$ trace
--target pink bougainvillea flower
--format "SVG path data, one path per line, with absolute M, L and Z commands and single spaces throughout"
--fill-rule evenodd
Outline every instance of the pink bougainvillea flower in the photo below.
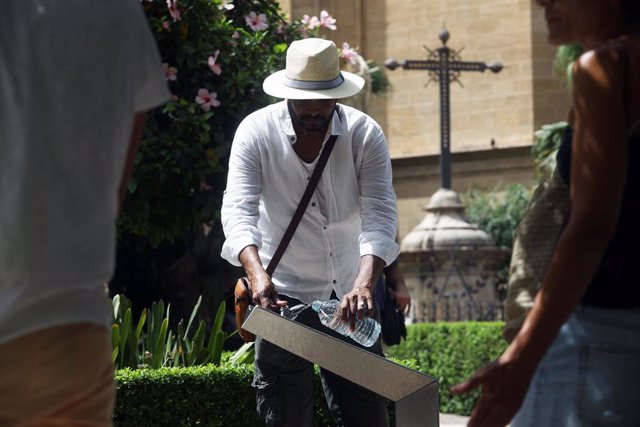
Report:
M 220 101 L 217 100 L 217 92 L 209 92 L 206 88 L 201 88 L 198 90 L 198 94 L 195 99 L 196 103 L 199 104 L 202 109 L 207 112 L 210 111 L 211 107 L 217 107 L 221 105 Z
M 233 4 L 233 0 L 222 0 L 222 3 L 218 6 L 220 10 L 224 9 L 227 10 L 231 10 L 235 8 L 235 5 Z
M 170 30 L 170 25 L 168 21 L 164 21 L 162 22 L 162 26 L 166 31 Z
M 342 48 L 340 57 L 343 62 L 355 65 L 357 61 L 358 54 L 356 50 L 351 48 L 349 44 L 345 41 Z
M 216 64 L 216 61 L 220 52 L 220 50 L 216 50 L 213 56 L 209 56 L 208 59 L 208 64 L 212 72 L 217 75 L 221 75 L 222 71 L 220 64 Z
M 305 29 L 312 30 L 320 26 L 320 21 L 317 16 L 309 17 L 310 16 L 305 14 L 302 19 L 301 22 L 303 25 Z
M 170 67 L 168 63 L 162 63 L 162 67 L 164 74 L 166 80 L 174 81 L 178 78 L 176 75 L 178 71 L 175 67 L 171 66 Z
M 167 0 L 167 6 L 170 14 L 173 19 L 174 22 L 181 20 L 180 12 L 177 7 L 177 0 Z
M 266 15 L 263 13 L 258 15 L 255 11 L 251 11 L 245 18 L 246 24 L 254 31 L 259 31 L 268 29 L 268 21 Z
M 322 10 L 320 14 L 319 25 L 332 30 L 336 30 L 336 19 L 331 16 L 326 10 Z

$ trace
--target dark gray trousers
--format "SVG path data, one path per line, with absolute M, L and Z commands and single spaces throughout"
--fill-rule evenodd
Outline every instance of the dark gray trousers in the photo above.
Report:
M 253 385 L 257 390 L 257 414 L 267 426 L 308 427 L 312 425 L 313 407 L 313 364 L 259 337 L 255 341 L 255 367 Z M 337 425 L 341 427 L 388 427 L 387 400 L 380 396 L 322 368 L 321 381 L 329 409 Z M 380 338 L 371 348 L 362 347 L 354 341 L 322 325 L 316 312 L 309 307 L 296 314 L 295 321 L 376 354 L 383 355 Z M 280 299 L 289 300 L 289 307 L 299 304 L 299 300 L 279 294 Z M 379 312 L 377 306 L 374 317 L 379 321 Z

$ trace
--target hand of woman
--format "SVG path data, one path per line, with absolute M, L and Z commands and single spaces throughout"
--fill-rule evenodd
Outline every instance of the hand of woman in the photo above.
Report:
M 526 362 L 510 357 L 506 351 L 500 358 L 480 368 L 467 380 L 451 388 L 452 393 L 457 395 L 467 393 L 479 387 L 481 391 L 481 396 L 473 410 L 468 425 L 470 427 L 502 427 L 508 424 L 520 408 L 525 396 L 535 368 L 529 368 Z

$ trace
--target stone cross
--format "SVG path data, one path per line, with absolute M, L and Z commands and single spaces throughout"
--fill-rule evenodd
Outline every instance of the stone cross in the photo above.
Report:
M 482 62 L 471 62 L 461 61 L 459 55 L 462 49 L 456 52 L 445 45 L 451 35 L 444 27 L 440 32 L 439 37 L 442 42 L 443 46 L 434 51 L 424 46 L 429 53 L 428 60 L 406 60 L 399 62 L 393 59 L 385 60 L 385 65 L 388 69 L 393 70 L 400 66 L 404 69 L 411 70 L 429 70 L 430 81 L 439 81 L 440 93 L 440 134 L 441 140 L 440 147 L 441 151 L 440 160 L 441 181 L 440 188 L 451 189 L 451 167 L 450 144 L 450 96 L 449 89 L 451 81 L 455 81 L 462 85 L 458 77 L 462 71 L 476 71 L 483 72 L 488 69 L 495 73 L 501 72 L 503 66 L 497 62 L 489 64 Z

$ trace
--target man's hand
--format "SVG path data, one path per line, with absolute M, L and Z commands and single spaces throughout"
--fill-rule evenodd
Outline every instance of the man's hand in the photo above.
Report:
M 342 321 L 348 321 L 350 324 L 350 329 L 354 331 L 356 319 L 362 319 L 366 316 L 371 316 L 374 311 L 374 303 L 371 288 L 364 286 L 354 286 L 353 290 L 342 298 L 341 305 L 340 317 Z
M 239 255 L 239 259 L 246 273 L 250 283 L 253 303 L 266 309 L 276 310 L 287 305 L 288 301 L 279 300 L 277 291 L 271 280 L 271 278 L 262 266 L 256 246 L 251 245 L 244 248 Z
M 411 297 L 409 293 L 407 288 L 403 285 L 403 286 L 391 291 L 400 311 L 405 315 L 409 314 L 411 306 Z
M 362 319 L 366 316 L 371 316 L 374 312 L 373 288 L 384 266 L 384 261 L 373 255 L 363 255 L 360 260 L 359 270 L 351 292 L 347 293 L 341 300 L 340 320 L 349 322 L 351 330 L 355 329 L 356 319 Z
M 260 306 L 266 309 L 276 310 L 287 305 L 289 303 L 284 300 L 279 300 L 277 291 L 270 278 L 266 273 L 258 275 L 250 279 L 252 295 L 252 298 L 255 305 Z

